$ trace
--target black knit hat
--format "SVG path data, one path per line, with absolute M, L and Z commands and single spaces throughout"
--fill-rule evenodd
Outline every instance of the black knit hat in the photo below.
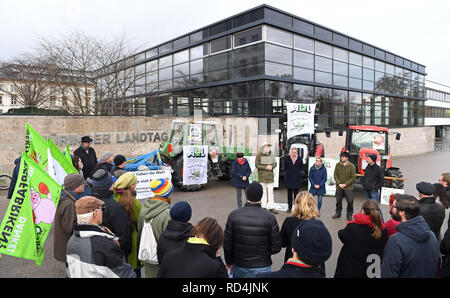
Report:
M 116 155 L 113 160 L 115 166 L 119 166 L 125 162 L 126 160 L 125 156 L 118 154 L 120 155 Z
M 331 256 L 332 250 L 332 239 L 329 232 L 323 223 L 319 220 L 307 220 L 301 222 L 294 231 L 292 235 L 292 247 L 297 254 L 301 261 L 305 262 L 306 264 L 313 265 L 321 264 L 327 260 Z
M 246 196 L 248 201 L 255 202 L 260 202 L 263 194 L 263 190 L 262 185 L 255 181 L 248 185 L 248 186 L 245 191 L 246 191 Z
M 93 188 L 104 189 L 109 189 L 113 183 L 113 179 L 111 174 L 103 169 L 99 169 L 90 177 L 85 181 Z

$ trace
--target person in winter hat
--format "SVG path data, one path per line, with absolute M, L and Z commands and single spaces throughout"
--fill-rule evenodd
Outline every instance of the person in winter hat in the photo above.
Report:
M 367 160 L 368 164 L 364 170 L 364 176 L 362 179 L 362 184 L 365 191 L 366 197 L 367 199 L 371 199 L 375 200 L 379 205 L 380 201 L 380 195 L 381 189 L 384 183 L 384 172 L 378 164 L 376 163 L 377 159 L 377 154 L 369 154 Z M 381 214 L 381 210 L 380 211 Z
M 258 172 L 258 181 L 262 186 L 264 191 L 263 196 L 261 202 L 261 207 L 266 209 L 275 214 L 279 213 L 274 210 L 274 196 L 273 192 L 274 174 L 274 169 L 277 165 L 276 159 L 274 154 L 271 148 L 272 145 L 269 143 L 264 143 L 257 154 L 255 160 L 255 166 Z
M 171 218 L 168 223 L 166 228 L 159 238 L 158 243 L 157 250 L 158 262 L 161 263 L 163 258 L 166 253 L 176 248 L 183 246 L 186 241 L 190 237 L 193 226 L 189 223 L 192 213 L 191 206 L 186 201 L 181 201 L 174 204 L 171 208 L 169 213 Z
M 156 240 L 158 242 L 161 235 L 167 227 L 168 223 L 171 219 L 169 211 L 170 211 L 170 203 L 173 190 L 173 185 L 169 180 L 163 179 L 155 179 L 150 182 L 150 187 L 155 197 L 150 197 L 145 199 L 139 216 L 138 225 L 138 239 L 141 239 L 142 230 L 145 222 L 151 222 L 151 226 Z M 144 263 L 145 277 L 150 278 L 154 278 L 158 276 L 159 265 Z
M 415 185 L 418 192 L 420 209 L 419 215 L 422 215 L 430 227 L 430 228 L 435 234 L 437 240 L 440 241 L 440 233 L 441 227 L 445 218 L 445 208 L 440 204 L 436 202 L 435 191 L 435 187 L 433 184 L 426 182 L 421 182 Z
M 281 241 L 278 224 L 275 216 L 263 208 L 261 208 L 261 200 L 264 190 L 260 183 L 256 182 L 252 182 L 246 189 L 247 202 L 243 207 L 235 209 L 229 214 L 225 228 L 224 241 L 224 254 L 226 263 L 233 272 L 233 277 L 253 277 L 260 272 L 271 271 L 272 260 L 270 255 L 278 253 L 281 249 Z
M 113 160 L 114 166 L 115 167 L 111 170 L 111 174 L 116 177 L 118 178 L 116 171 L 123 170 L 124 170 L 127 164 L 125 156 L 119 154 L 115 156 Z
M 132 265 L 136 272 L 137 277 L 140 277 L 141 262 L 137 259 L 138 250 L 139 246 L 138 245 L 139 240 L 137 236 L 137 227 L 139 215 L 141 211 L 142 207 L 141 203 L 137 200 L 136 195 L 136 190 L 137 180 L 136 175 L 130 172 L 127 172 L 119 177 L 117 181 L 113 185 L 113 192 L 114 196 L 113 199 L 121 205 L 122 205 L 126 212 L 131 226 L 132 226 L 132 248 L 130 253 L 127 258 L 127 262 Z
M 325 278 L 325 271 L 319 266 L 331 257 L 332 249 L 332 239 L 330 234 L 326 227 L 320 220 L 312 219 L 313 220 L 302 221 L 293 232 L 291 237 L 292 247 L 292 258 L 289 258 L 280 270 L 275 272 L 257 274 L 256 278 Z

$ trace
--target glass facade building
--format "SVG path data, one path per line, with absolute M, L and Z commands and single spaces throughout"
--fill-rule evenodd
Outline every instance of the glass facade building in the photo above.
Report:
M 286 116 L 286 102 L 317 102 L 318 130 L 328 129 L 336 130 L 351 124 L 380 125 L 391 127 L 410 126 L 420 126 L 424 125 L 425 75 L 425 66 L 322 26 L 266 5 L 262 5 L 147 50 L 119 62 L 123 66 L 118 75 L 116 66 L 97 70 L 97 84 L 102 91 L 113 75 L 125 78 L 134 77 L 122 98 L 103 97 L 109 99 L 100 102 L 101 113 L 105 115 L 186 116 L 194 115 L 194 110 L 202 110 L 203 114 L 214 116 L 245 116 L 271 119 Z

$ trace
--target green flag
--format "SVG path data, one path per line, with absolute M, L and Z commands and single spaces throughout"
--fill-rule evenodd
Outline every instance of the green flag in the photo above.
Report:
M 50 176 L 60 185 L 64 184 L 64 179 L 67 174 L 74 173 L 79 173 L 74 167 L 71 161 L 70 162 L 58 147 L 54 143 L 50 138 L 47 138 L 48 154 L 48 172 Z
M 25 149 L 25 153 L 38 163 L 42 168 L 46 168 L 48 164 L 47 147 L 47 142 L 26 122 L 26 132 Z
M 67 144 L 66 147 L 65 152 L 64 154 L 67 159 L 72 163 L 72 158 L 70 152 L 69 146 Z
M 43 169 L 24 152 L 21 159 L 19 173 L 15 189 L 7 210 L 0 227 L 0 253 L 22 258 L 34 260 L 39 267 L 44 259 L 44 252 L 43 247 L 53 222 L 61 191 L 61 186 L 52 179 L 47 172 Z

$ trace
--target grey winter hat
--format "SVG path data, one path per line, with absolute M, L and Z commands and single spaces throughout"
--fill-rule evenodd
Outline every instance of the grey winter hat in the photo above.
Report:
M 112 155 L 113 157 L 113 152 L 109 151 L 106 151 L 106 153 L 105 151 L 101 157 L 101 160 L 104 161 L 105 161 L 111 157 Z
M 73 190 L 75 189 L 85 182 L 84 178 L 82 174 L 70 173 L 72 174 L 68 174 L 64 179 L 64 189 L 67 190 Z

